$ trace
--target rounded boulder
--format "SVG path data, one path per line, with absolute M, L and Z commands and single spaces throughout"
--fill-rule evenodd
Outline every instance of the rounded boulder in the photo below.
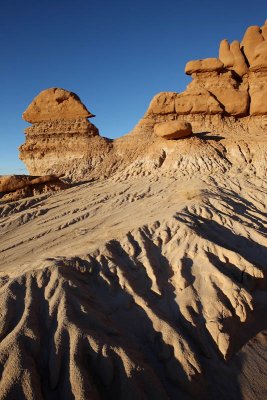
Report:
M 172 121 L 156 124 L 154 128 L 154 133 L 158 136 L 162 138 L 169 139 L 177 139 L 184 138 L 191 135 L 192 133 L 192 127 L 190 123 L 183 121 L 179 121 L 175 120 L 177 121 Z

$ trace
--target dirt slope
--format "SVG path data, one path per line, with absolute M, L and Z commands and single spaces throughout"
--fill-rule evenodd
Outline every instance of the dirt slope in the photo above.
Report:
M 266 190 L 266 141 L 264 137 L 240 139 L 233 137 L 220 138 L 203 136 L 172 143 L 159 140 L 132 162 L 130 157 L 116 174 L 107 179 L 80 184 L 62 192 L 34 197 L 0 206 L 0 333 L 1 399 L 263 399 L 267 397 L 266 371 L 267 293 L 266 289 L 267 229 Z

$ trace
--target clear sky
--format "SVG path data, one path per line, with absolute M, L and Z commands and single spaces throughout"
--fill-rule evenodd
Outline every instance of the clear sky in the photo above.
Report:
M 222 38 L 241 40 L 246 27 L 250 25 L 262 25 L 267 17 L 267 0 L 241 1 L 193 0 L 189 1 L 169 0 L 24 0 L 0 0 L 0 140 L 0 174 L 18 173 L 26 173 L 23 163 L 19 161 L 17 147 L 25 141 L 23 131 L 28 124 L 21 119 L 21 115 L 31 101 L 40 91 L 50 87 L 60 87 L 77 93 L 83 102 L 96 117 L 92 121 L 99 129 L 101 135 L 113 138 L 123 135 L 131 130 L 145 112 L 152 97 L 160 91 L 183 91 L 190 79 L 184 75 L 184 66 L 188 60 L 217 56 L 219 43 Z

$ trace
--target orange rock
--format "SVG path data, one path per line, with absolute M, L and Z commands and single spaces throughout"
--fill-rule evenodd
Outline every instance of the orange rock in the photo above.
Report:
M 266 19 L 265 23 L 261 28 L 261 33 L 265 41 L 266 39 L 267 41 L 267 21 Z
M 260 44 L 264 39 L 261 33 L 259 26 L 250 26 L 246 31 L 242 41 L 241 45 L 243 48 L 244 53 L 250 65 L 253 63 L 255 57 L 254 53 L 256 46 Z
M 181 114 L 197 114 L 201 113 L 208 114 L 219 114 L 223 112 L 223 110 L 219 103 L 213 95 L 207 90 L 202 88 L 198 90 L 192 90 L 186 91 L 176 97 L 175 102 L 175 109 L 176 113 Z
M 267 71 L 260 73 L 251 73 L 249 77 L 249 91 L 251 100 L 250 105 L 250 114 L 253 115 L 267 115 L 267 88 L 266 84 L 267 80 Z
M 170 122 L 166 122 L 160 123 L 155 125 L 154 129 L 154 133 L 158 136 L 167 139 L 177 139 L 186 137 L 191 135 L 192 133 L 192 127 L 190 123 L 183 121 L 168 121 Z
M 173 92 L 162 92 L 153 97 L 148 109 L 148 113 L 157 114 L 166 114 L 173 113 L 175 110 L 175 99 L 177 95 L 177 93 Z
M 244 116 L 248 114 L 249 106 L 249 96 L 247 92 L 248 91 L 234 89 L 229 87 L 213 87 L 212 92 L 221 104 L 223 104 L 226 114 L 237 116 Z
M 224 67 L 224 66 L 223 62 L 216 58 L 207 58 L 205 59 L 189 61 L 186 65 L 185 70 L 186 75 L 190 75 L 194 73 L 204 72 L 221 71 Z
M 231 69 L 235 71 L 241 77 L 248 73 L 248 67 L 246 63 L 245 58 L 240 48 L 240 43 L 236 40 L 231 43 L 230 48 L 231 54 L 233 54 L 234 59 L 234 63 L 232 68 Z
M 87 118 L 95 116 L 90 113 L 80 100 L 78 96 L 75 94 L 66 90 L 58 88 L 51 88 L 43 91 L 37 96 L 34 99 L 23 114 L 23 119 L 31 123 L 39 122 L 44 121 L 63 120 L 65 119 L 70 120 L 80 118 Z
M 219 58 L 222 62 L 226 68 L 232 67 L 234 64 L 234 57 L 230 49 L 230 46 L 227 40 L 225 39 L 220 42 L 219 54 Z
M 250 70 L 255 72 L 256 71 L 267 70 L 267 41 L 264 41 L 261 43 L 255 48 L 254 53 L 254 59 L 252 63 L 251 64 Z

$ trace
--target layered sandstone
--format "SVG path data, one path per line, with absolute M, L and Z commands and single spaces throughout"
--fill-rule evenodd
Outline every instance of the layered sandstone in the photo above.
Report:
M 25 129 L 26 139 L 25 143 L 20 148 L 20 157 L 24 162 L 29 172 L 34 175 L 53 174 L 62 175 L 74 175 L 75 173 L 81 176 L 84 170 L 90 170 L 95 168 L 99 163 L 104 154 L 108 152 L 109 146 L 109 141 L 99 136 L 98 129 L 86 119 L 93 116 L 82 103 L 77 95 L 64 89 L 52 88 L 43 91 L 36 97 L 23 114 L 23 118 L 27 121 L 33 123 L 33 125 Z

